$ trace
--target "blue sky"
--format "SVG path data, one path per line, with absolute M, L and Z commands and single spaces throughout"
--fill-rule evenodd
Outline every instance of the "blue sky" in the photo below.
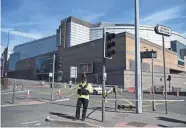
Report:
M 24 33 L 16 32 L 11 32 L 10 41 L 10 46 L 14 46 L 25 42 L 37 39 L 54 34 L 61 20 L 66 17 L 70 16 L 74 16 L 94 23 L 102 21 L 108 22 L 127 23 L 134 23 L 134 0 L 2 0 L 1 3 L 2 23 L 1 26 L 1 36 L 2 34 L 1 43 L 4 48 L 7 44 L 7 34 L 8 30 L 13 29 L 20 30 Z M 172 28 L 172 30 L 180 33 L 186 36 L 186 0 L 140 0 L 140 24 L 151 25 L 161 24 L 166 25 Z

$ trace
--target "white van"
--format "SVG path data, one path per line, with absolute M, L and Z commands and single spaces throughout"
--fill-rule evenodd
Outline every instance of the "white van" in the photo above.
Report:
M 99 86 L 94 86 L 96 85 L 92 86 L 93 88 L 93 95 L 97 95 L 102 94 L 102 88 Z

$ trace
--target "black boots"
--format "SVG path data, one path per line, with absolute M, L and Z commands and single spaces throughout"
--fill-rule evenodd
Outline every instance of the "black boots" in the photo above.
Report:
M 79 119 L 80 118 L 76 117 L 72 120 L 74 121 L 79 120 Z
M 83 117 L 81 121 L 85 121 L 85 117 L 84 119 Z
M 80 120 L 78 119 L 80 118 L 76 117 L 72 120 L 75 121 Z M 85 121 L 85 118 L 82 118 L 81 121 Z

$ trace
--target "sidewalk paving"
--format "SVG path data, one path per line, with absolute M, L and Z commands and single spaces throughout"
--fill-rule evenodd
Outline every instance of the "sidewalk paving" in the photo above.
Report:
M 85 122 L 79 121 L 72 121 L 74 114 L 71 113 L 67 114 L 69 113 L 63 114 L 66 112 L 62 113 L 50 113 L 52 114 L 47 117 L 47 120 L 54 123 L 59 123 L 60 125 L 58 126 L 63 126 L 67 124 L 68 122 L 68 127 L 71 127 L 80 126 L 80 122 L 82 124 L 81 127 L 85 126 L 88 127 L 88 126 L 92 127 L 186 127 L 186 115 L 182 115 L 174 113 L 163 114 L 165 113 L 163 112 L 157 112 L 159 113 L 151 112 L 144 112 L 141 114 L 137 114 L 133 112 L 129 112 L 125 111 L 121 112 L 122 111 L 114 112 L 114 109 L 107 109 L 106 112 L 105 117 L 105 121 L 103 122 L 101 122 L 102 113 L 101 110 L 88 110 L 87 112 L 88 114 Z

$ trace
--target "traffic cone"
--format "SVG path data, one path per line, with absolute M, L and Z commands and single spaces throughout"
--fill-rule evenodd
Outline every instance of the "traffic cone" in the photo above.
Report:
M 177 89 L 177 93 L 176 96 L 179 96 L 179 91 Z
M 59 88 L 58 92 L 58 96 L 61 96 L 61 92 Z
M 30 96 L 29 90 L 27 90 L 26 98 L 29 98 Z

